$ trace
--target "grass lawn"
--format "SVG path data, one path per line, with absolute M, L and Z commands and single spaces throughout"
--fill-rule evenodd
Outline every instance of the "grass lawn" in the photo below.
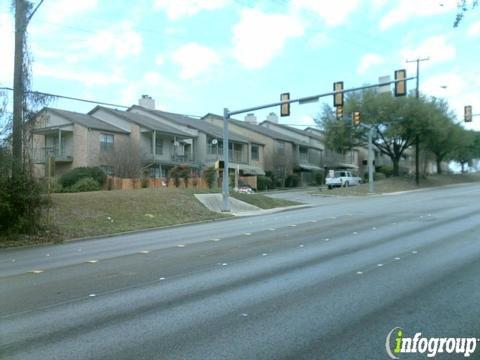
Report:
M 258 207 L 262 209 L 268 209 L 280 207 L 284 207 L 298 205 L 302 204 L 297 202 L 287 200 L 271 198 L 267 196 L 259 194 L 249 194 L 232 192 L 231 196 L 237 199 Z
M 214 213 L 205 208 L 193 195 L 193 191 L 173 188 L 161 188 L 159 189 L 145 189 L 56 194 L 52 196 L 53 203 L 52 216 L 54 224 L 65 239 L 114 233 L 165 226 L 228 217 L 228 215 Z
M 428 176 L 427 178 L 420 178 L 420 186 L 416 185 L 414 177 L 394 177 L 383 180 L 375 181 L 375 193 L 387 193 L 433 187 L 453 184 L 480 181 L 480 173 L 474 173 L 472 174 L 459 174 L 437 175 Z M 326 189 L 321 192 L 317 191 L 311 193 L 316 194 L 347 196 L 357 196 L 368 195 L 368 183 L 365 183 L 358 186 L 343 188 L 335 188 L 331 190 Z
M 4 235 L 0 237 L 0 248 L 28 245 L 52 243 L 75 238 L 102 235 L 194 222 L 230 217 L 230 215 L 212 212 L 207 209 L 194 197 L 194 193 L 210 191 L 206 190 L 167 188 L 145 189 L 52 194 L 52 206 L 50 210 L 50 230 L 34 236 L 21 235 L 14 238 L 10 238 Z M 295 205 L 299 203 L 278 199 L 274 199 L 258 194 L 250 195 L 233 193 L 233 197 L 264 209 Z M 45 216 L 42 222 L 47 222 Z

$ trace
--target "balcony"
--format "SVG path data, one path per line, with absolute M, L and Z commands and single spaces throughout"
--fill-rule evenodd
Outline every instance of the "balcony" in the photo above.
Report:
M 238 150 L 234 150 L 230 149 L 229 152 L 229 161 L 235 163 L 248 163 L 248 160 L 247 155 L 244 151 Z M 212 148 L 211 150 L 210 147 L 207 156 L 207 160 L 212 161 L 218 160 L 222 160 L 223 158 L 223 148 L 219 148 L 218 151 L 218 155 L 216 148 Z
M 171 157 L 171 161 L 175 163 L 186 163 L 193 162 L 193 158 L 191 154 L 178 155 L 172 154 Z
M 54 157 L 56 163 L 68 163 L 73 161 L 73 155 L 63 149 L 58 149 L 58 147 L 41 147 L 34 150 L 33 155 L 33 159 L 32 159 L 34 163 L 40 163 L 38 164 L 46 163 L 49 157 Z

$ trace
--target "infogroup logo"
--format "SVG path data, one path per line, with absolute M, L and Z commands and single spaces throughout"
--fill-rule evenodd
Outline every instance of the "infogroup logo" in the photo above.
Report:
M 399 327 L 395 327 L 387 334 L 385 346 L 388 356 L 392 359 L 400 359 L 400 354 L 407 354 L 411 353 L 426 354 L 428 358 L 432 358 L 439 354 L 458 354 L 467 357 L 474 353 L 478 342 L 480 342 L 480 339 L 474 338 L 428 338 L 422 337 L 422 333 L 418 332 L 413 337 L 405 337 L 403 329 Z

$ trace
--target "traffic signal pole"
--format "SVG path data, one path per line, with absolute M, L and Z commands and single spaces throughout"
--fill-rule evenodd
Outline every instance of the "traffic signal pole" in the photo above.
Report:
M 415 175 L 416 183 L 418 186 L 420 181 L 419 178 L 419 163 L 420 141 L 420 137 L 417 130 L 417 133 L 415 137 Z M 420 75 L 420 62 L 422 61 L 426 61 L 430 60 L 428 57 L 426 58 L 418 58 L 414 60 L 407 60 L 407 64 L 408 63 L 416 62 L 416 97 L 418 101 L 420 95 L 419 91 Z
M 228 171 L 229 167 L 229 137 L 228 124 L 228 120 L 230 116 L 228 109 L 224 107 L 224 114 L 223 118 L 224 122 L 223 137 L 223 149 L 224 161 L 223 176 L 222 189 L 223 203 L 223 207 L 222 212 L 230 212 L 229 193 L 229 175 Z
M 286 104 L 298 103 L 299 105 L 310 103 L 317 102 L 320 98 L 335 95 L 339 93 L 347 93 L 362 90 L 376 88 L 380 86 L 384 86 L 394 84 L 401 81 L 406 81 L 414 79 L 416 77 L 411 77 L 399 80 L 394 80 L 373 85 L 370 85 L 336 91 L 332 91 L 316 95 L 294 99 L 281 101 L 233 111 L 229 111 L 228 108 L 224 108 L 223 116 L 224 124 L 223 134 L 224 168 L 224 173 L 222 186 L 223 206 L 222 212 L 230 212 L 229 193 L 229 188 L 228 169 L 229 163 L 228 148 L 229 144 L 228 119 L 234 115 L 236 115 L 269 108 L 276 107 Z M 369 172 L 371 172 L 372 182 L 373 180 L 373 159 L 370 167 L 369 165 Z M 373 138 L 373 131 L 369 135 Z M 373 148 L 372 150 L 372 156 L 373 154 Z M 373 184 L 370 186 L 373 188 Z

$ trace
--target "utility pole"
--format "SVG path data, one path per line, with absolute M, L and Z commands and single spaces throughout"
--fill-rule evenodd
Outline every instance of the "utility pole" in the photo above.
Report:
M 16 176 L 19 171 L 23 169 L 23 112 L 25 103 L 24 52 L 25 36 L 28 24 L 31 19 L 38 9 L 45 0 L 40 0 L 36 7 L 28 15 L 29 4 L 27 0 L 15 0 L 15 40 L 14 59 L 13 100 L 12 146 L 12 153 L 13 157 L 12 170 L 12 176 Z
M 405 62 L 409 63 L 416 62 L 416 97 L 418 101 L 420 95 L 419 91 L 420 73 L 420 62 L 422 61 L 426 61 L 430 60 L 428 56 L 427 58 L 418 58 L 414 60 L 408 60 Z M 415 174 L 416 184 L 419 185 L 419 150 L 420 138 L 418 133 L 417 131 L 415 138 Z
M 12 136 L 12 152 L 13 156 L 12 171 L 12 176 L 16 176 L 23 166 L 23 149 L 23 116 L 24 96 L 25 92 L 24 85 L 24 74 L 23 70 L 24 58 L 24 46 L 27 21 L 27 5 L 26 0 L 15 0 L 15 34 L 14 67 L 14 80 L 13 84 L 14 88 L 13 101 L 13 113 Z

